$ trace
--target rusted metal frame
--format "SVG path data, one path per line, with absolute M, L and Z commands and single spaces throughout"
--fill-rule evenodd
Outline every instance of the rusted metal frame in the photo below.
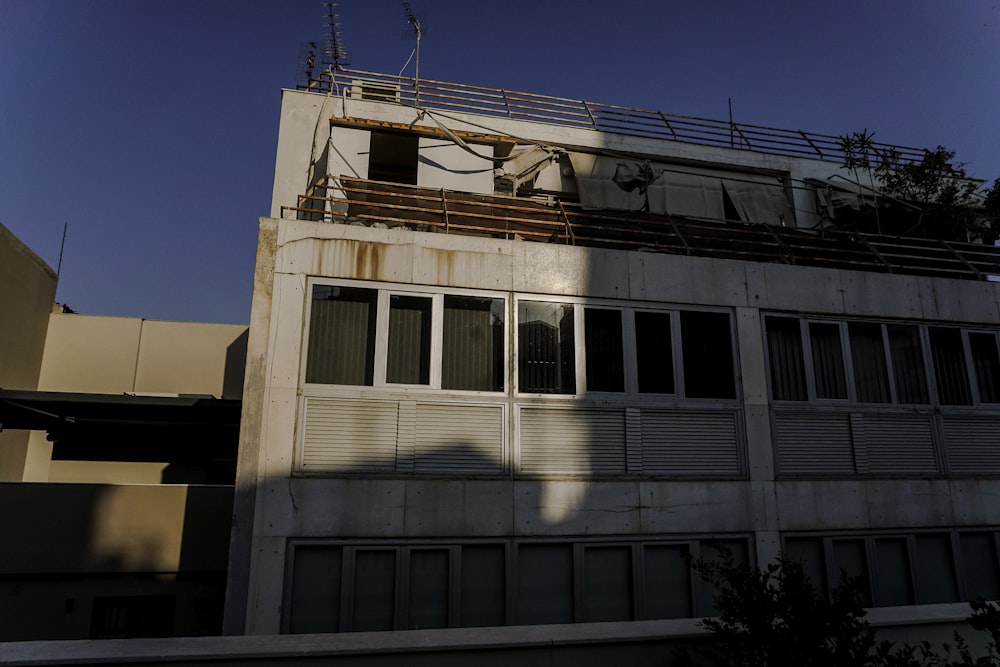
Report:
M 549 221 L 541 220 L 536 217 L 499 216 L 482 213 L 461 211 L 450 211 L 449 216 L 453 224 L 457 225 L 456 219 L 465 218 L 474 218 L 482 220 L 510 221 L 518 224 L 556 226 L 562 226 L 562 222 L 557 220 Z M 347 201 L 358 208 L 379 209 L 389 209 L 397 211 L 409 211 L 417 213 L 435 214 L 440 218 L 441 208 L 433 209 L 396 204 L 351 200 Z M 422 224 L 427 221 L 411 218 L 407 218 L 409 222 Z
M 658 113 L 664 124 L 671 133 L 676 141 L 677 134 L 669 120 L 665 114 L 659 111 Z
M 815 150 L 818 156 L 823 160 L 825 156 L 822 152 L 805 132 L 799 130 L 799 133 L 804 140 Z
M 598 129 L 598 124 L 592 112 L 588 103 L 584 100 L 582 102 L 583 106 L 587 113 L 590 119 L 592 127 L 595 129 Z
M 863 235 L 858 235 L 858 240 L 874 254 L 882 263 L 886 268 L 889 273 L 894 273 L 894 265 L 887 260 L 878 249 L 873 246 Z
M 508 117 L 514 117 L 516 105 L 511 101 L 518 99 L 526 102 L 543 103 L 552 107 L 557 105 L 569 109 L 578 109 L 582 106 L 590 118 L 592 128 L 598 122 L 593 109 L 602 108 L 614 111 L 625 111 L 625 117 L 641 114 L 665 117 L 669 115 L 658 111 L 593 103 L 546 95 L 510 91 L 493 88 L 421 79 L 421 85 L 425 88 L 432 87 L 453 92 L 455 98 L 494 95 L 504 100 L 500 110 L 507 112 Z M 835 145 L 837 138 L 824 135 L 749 124 L 740 124 L 735 127 L 748 147 L 756 147 L 748 139 L 748 134 L 760 134 L 771 137 L 771 142 L 802 147 L 802 154 L 817 154 L 824 158 L 830 157 L 819 148 L 819 144 Z M 376 83 L 395 82 L 401 87 L 411 85 L 411 79 L 358 70 L 344 70 L 345 75 L 365 77 Z M 922 158 L 923 150 L 880 143 L 879 148 L 897 150 L 905 161 L 917 161 Z M 670 113 L 669 118 L 681 120 L 688 119 L 706 127 L 724 127 L 728 131 L 728 123 Z M 527 117 L 551 120 L 554 114 L 559 113 L 549 107 L 546 114 L 523 114 Z M 544 111 L 536 106 L 528 106 L 535 111 Z M 765 132 L 747 132 L 751 128 Z M 777 137 L 783 137 L 786 141 L 779 141 Z M 488 111 L 497 112 L 496 108 Z
M 457 221 L 452 221 L 451 228 L 456 231 L 461 230 L 466 230 L 489 233 L 516 233 L 522 236 L 532 236 L 540 239 L 549 238 L 552 232 L 548 230 L 534 230 L 527 228 L 512 230 L 506 230 L 497 226 L 483 226 L 468 224 Z M 443 228 L 444 224 L 439 221 L 427 220 L 419 220 L 367 213 L 360 213 L 351 216 L 351 217 L 374 222 L 391 222 L 403 225 L 425 225 L 430 227 Z
M 441 195 L 441 209 L 443 214 L 445 233 L 449 233 L 450 229 L 449 220 L 449 215 L 447 203 L 447 198 L 445 189 L 442 187 L 440 191 Z
M 399 123 L 388 121 L 379 121 L 355 117 L 349 117 L 343 118 L 335 117 L 330 119 L 331 125 L 355 128 L 395 130 L 411 132 L 419 136 L 438 138 L 448 138 L 440 128 L 428 126 L 417 126 L 406 123 Z M 463 130 L 451 130 L 455 135 L 471 141 L 493 144 L 511 144 L 515 142 L 507 136 L 479 133 Z
M 569 239 L 571 245 L 576 245 L 574 234 L 569 218 L 562 204 L 561 200 L 557 200 L 558 209 L 564 221 L 568 239 Z
M 783 241 L 780 237 L 771 227 L 772 226 L 762 223 L 757 223 L 777 244 L 782 253 L 786 258 L 788 263 L 793 265 L 796 264 L 796 256 Z

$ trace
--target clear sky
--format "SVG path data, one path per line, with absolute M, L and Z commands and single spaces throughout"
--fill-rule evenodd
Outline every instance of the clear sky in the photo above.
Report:
M 269 212 L 281 87 L 294 87 L 300 43 L 323 38 L 321 0 L 0 0 L 0 220 L 55 269 L 64 222 L 69 227 L 57 299 L 84 313 L 239 323 L 248 322 L 257 218 Z M 993 181 L 1000 173 L 1000 0 L 760 0 L 593 1 L 589 0 L 411 0 L 424 23 L 420 74 L 426 78 L 505 88 L 719 119 L 727 118 L 730 97 L 736 121 L 839 135 L 866 129 L 886 143 L 953 149 L 972 175 Z M 398 0 L 341 0 L 342 33 L 354 68 L 397 74 L 413 47 Z

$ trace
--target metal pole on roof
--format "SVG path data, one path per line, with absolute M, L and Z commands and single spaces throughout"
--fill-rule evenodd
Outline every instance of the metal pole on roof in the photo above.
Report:
M 407 17 L 407 21 L 414 29 L 416 41 L 415 50 L 414 104 L 419 107 L 419 71 L 421 30 L 420 21 L 413 12 L 409 2 L 403 0 L 402 4 Z

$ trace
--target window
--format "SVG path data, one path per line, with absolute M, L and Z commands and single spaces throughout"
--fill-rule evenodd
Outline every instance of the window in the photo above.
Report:
M 573 305 L 567 304 L 521 301 L 518 305 L 518 330 L 519 336 L 518 363 L 519 390 L 524 393 L 576 394 Z
M 635 311 L 635 321 L 636 353 L 638 377 L 638 392 L 643 393 L 651 393 L 670 394 L 675 393 L 672 344 L 671 319 L 670 313 L 658 312 Z
M 972 403 L 967 371 L 960 330 L 955 328 L 931 327 L 929 331 L 934 370 L 940 403 L 947 405 L 968 405 Z
M 847 399 L 847 386 L 839 324 L 834 323 L 820 322 L 812 322 L 807 325 L 811 344 L 812 360 L 815 382 L 816 397 L 822 399 Z
M 573 575 L 573 554 L 571 544 L 532 544 L 521 546 L 518 551 L 518 562 L 517 619 L 519 624 L 572 623 L 574 616 Z
M 430 367 L 431 299 L 427 297 L 395 295 L 390 295 L 388 334 L 386 382 L 398 384 L 430 384 Z
M 368 178 L 372 180 L 412 185 L 417 185 L 417 174 L 419 138 L 416 134 L 395 132 L 372 131 L 370 139 L 369 166 Z
M 584 550 L 584 620 L 589 622 L 608 621 L 624 621 L 633 620 L 632 551 L 631 546 L 594 546 Z
M 587 391 L 624 392 L 624 385 L 622 314 L 620 310 L 584 308 Z
M 681 328 L 685 386 L 686 396 L 696 398 L 736 398 L 730 319 L 728 313 L 689 311 L 681 311 Z
M 905 404 L 928 404 L 929 400 L 925 370 L 924 359 L 918 327 L 913 325 L 887 325 L 893 371 L 898 402 Z
M 375 350 L 375 323 L 377 304 L 377 290 L 321 285 L 313 286 L 305 382 L 312 383 L 355 385 L 372 385 Z
M 656 541 L 587 539 L 560 541 L 525 540 L 512 543 L 478 542 L 463 544 L 431 542 L 408 545 L 332 544 L 306 540 L 291 545 L 291 573 L 286 604 L 286 631 L 293 633 L 492 626 L 694 617 L 711 613 L 714 590 L 690 568 L 691 557 L 717 558 L 723 545 L 738 563 L 750 563 L 748 541 L 741 537 L 720 541 L 694 538 Z
M 504 365 L 504 300 L 495 298 L 444 295 L 442 358 L 442 388 L 460 390 L 503 391 L 505 370 Z
M 855 321 L 803 320 L 791 317 L 769 315 L 764 318 L 772 398 L 785 401 L 828 400 L 849 400 L 857 403 L 930 405 L 932 401 L 928 380 L 933 376 L 938 404 L 962 406 L 983 403 L 1000 403 L 1000 349 L 996 332 L 949 327 Z
M 518 304 L 518 392 L 542 394 L 611 393 L 630 394 L 679 394 L 689 398 L 736 399 L 734 350 L 730 314 L 726 312 L 696 311 L 655 311 L 521 300 Z M 578 365 L 583 374 L 584 382 L 577 382 Z M 582 328 L 582 337 L 577 332 L 577 327 Z M 683 368 L 683 378 L 676 377 Z
M 773 399 L 779 400 L 794 400 L 803 401 L 808 400 L 803 352 L 799 321 L 794 318 L 772 316 L 765 318 Z
M 1000 356 L 998 356 L 997 339 L 996 335 L 991 333 L 970 332 L 968 335 L 979 395 L 981 403 L 1000 403 Z
M 969 531 L 923 532 L 908 534 L 879 533 L 863 535 L 805 536 L 785 536 L 784 551 L 788 557 L 802 562 L 806 572 L 821 591 L 826 593 L 841 583 L 843 574 L 860 579 L 867 605 L 892 606 L 954 602 L 982 597 L 993 599 L 1000 597 L 1000 568 L 997 557 L 997 530 Z
M 882 327 L 880 324 L 864 322 L 850 322 L 848 326 L 856 391 L 859 402 L 876 403 L 891 403 Z
M 379 386 L 392 385 L 463 391 L 502 392 L 505 387 L 505 299 L 497 297 L 473 295 L 420 293 L 394 289 L 317 284 L 312 287 L 304 382 L 313 384 Z
M 175 595 L 141 595 L 139 596 L 107 596 L 94 598 L 91 619 L 90 639 L 169 637 L 173 635 L 175 607 Z

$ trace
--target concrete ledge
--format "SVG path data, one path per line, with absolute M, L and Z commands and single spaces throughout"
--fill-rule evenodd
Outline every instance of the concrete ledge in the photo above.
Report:
M 292 659 L 382 654 L 405 654 L 431 652 L 470 652 L 569 646 L 655 642 L 703 638 L 711 634 L 697 626 L 701 619 L 679 619 L 654 621 L 476 628 L 328 634 L 147 639 L 12 642 L 0 644 L 0 665 L 11 666 L 159 663 L 171 663 L 269 659 Z

